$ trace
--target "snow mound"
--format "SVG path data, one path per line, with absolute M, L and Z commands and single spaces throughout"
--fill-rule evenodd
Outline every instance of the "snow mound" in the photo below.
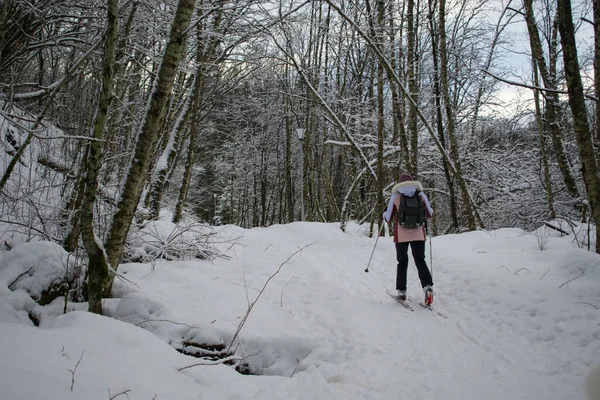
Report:
M 132 324 L 132 325 L 139 326 L 153 333 L 160 338 L 169 342 L 172 332 L 164 322 L 173 319 L 173 315 L 164 304 L 148 296 L 141 293 L 133 293 L 125 296 L 119 303 L 112 316 L 115 319 Z
M 246 338 L 242 343 L 243 346 L 242 357 L 245 353 L 244 360 L 250 373 L 258 375 L 273 375 L 287 377 L 293 376 L 297 371 L 306 369 L 301 364 L 304 359 L 317 347 L 316 343 L 290 336 L 285 337 L 269 338 Z
M 30 242 L 19 244 L 5 255 L 0 261 L 0 282 L 14 291 L 20 289 L 24 290 L 36 300 L 40 300 L 44 292 L 52 286 L 64 282 L 70 278 L 72 269 L 70 267 L 69 254 L 57 244 L 50 242 Z

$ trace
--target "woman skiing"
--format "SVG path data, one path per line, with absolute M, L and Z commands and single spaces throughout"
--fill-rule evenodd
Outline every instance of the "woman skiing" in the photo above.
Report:
M 418 271 L 419 278 L 425 294 L 424 304 L 428 306 L 433 303 L 433 284 L 432 277 L 425 260 L 425 243 L 426 239 L 425 224 L 425 219 L 433 217 L 433 210 L 420 182 L 414 180 L 410 174 L 404 172 L 400 178 L 400 182 L 393 187 L 392 194 L 386 210 L 383 215 L 386 222 L 394 221 L 393 234 L 398 263 L 397 268 L 396 288 L 398 292 L 397 298 L 401 301 L 406 301 L 408 258 L 408 248 L 410 244 L 414 261 Z

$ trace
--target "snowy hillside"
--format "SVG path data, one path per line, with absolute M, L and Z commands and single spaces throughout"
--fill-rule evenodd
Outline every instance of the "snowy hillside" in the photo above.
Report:
M 297 223 L 248 230 L 232 226 L 221 227 L 222 249 L 231 258 L 214 261 L 157 262 L 153 264 L 124 264 L 119 270 L 127 280 L 115 281 L 115 292 L 124 297 L 107 301 L 105 307 L 113 319 L 77 311 L 62 315 L 62 300 L 37 310 L 42 328 L 32 327 L 26 312 L 31 305 L 20 288 L 8 289 L 15 275 L 27 271 L 47 246 L 19 244 L 0 260 L 0 399 L 177 399 L 442 399 L 446 400 L 517 399 L 585 399 L 584 382 L 591 368 L 600 362 L 600 256 L 578 248 L 571 235 L 559 237 L 558 232 L 541 230 L 538 234 L 511 229 L 435 237 L 432 242 L 433 261 L 427 244 L 426 257 L 433 268 L 436 296 L 434 305 L 446 318 L 418 306 L 411 313 L 385 294 L 395 286 L 395 251 L 390 237 L 379 239 L 368 273 L 364 272 L 376 240 L 365 236 L 364 228 L 352 223 L 344 234 L 336 224 Z M 175 349 L 191 352 L 224 352 L 247 315 L 232 349 L 255 376 L 240 375 L 232 367 L 178 353 Z M 423 296 L 411 260 L 408 291 L 414 305 Z M 212 344 L 211 349 L 193 347 L 191 343 Z M 85 310 L 85 304 L 69 304 L 67 308 Z M 248 306 L 264 290 L 248 316 Z M 182 369 L 196 363 L 214 364 Z

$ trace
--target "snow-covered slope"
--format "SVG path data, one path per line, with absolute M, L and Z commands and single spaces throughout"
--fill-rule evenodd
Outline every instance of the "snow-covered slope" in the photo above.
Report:
M 232 226 L 221 227 L 221 235 L 228 240 L 219 245 L 232 259 L 121 265 L 120 270 L 129 281 L 117 281 L 114 290 L 125 298 L 106 301 L 106 309 L 113 319 L 76 311 L 54 318 L 62 304 L 49 305 L 39 328 L 24 325 L 0 307 L 0 399 L 106 399 L 126 390 L 129 399 L 461 399 L 585 399 L 584 378 L 600 359 L 600 256 L 578 248 L 571 235 L 560 238 L 552 232 L 543 252 L 539 248 L 544 233 L 528 234 L 514 228 L 433 238 L 432 261 L 428 245 L 426 254 L 433 271 L 436 293 L 435 306 L 447 319 L 418 306 L 412 312 L 398 305 L 385 291 L 395 289 L 395 251 L 390 237 L 379 239 L 368 273 L 364 272 L 376 240 L 364 235 L 364 227 L 350 224 L 345 234 L 335 224 L 297 223 L 248 230 Z M 201 361 L 174 351 L 188 341 L 229 345 L 251 302 L 265 288 L 240 332 L 237 352 L 262 376 L 243 376 L 224 365 L 198 366 L 180 371 L 176 369 Z M 415 305 L 422 295 L 414 266 L 409 267 L 409 294 Z M 12 302 L 11 292 L 1 291 L 0 302 Z M 282 264 L 281 270 L 265 285 Z

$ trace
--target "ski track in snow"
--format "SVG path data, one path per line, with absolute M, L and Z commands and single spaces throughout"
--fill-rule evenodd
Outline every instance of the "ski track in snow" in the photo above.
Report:
M 525 269 L 515 274 L 520 265 L 510 266 L 511 274 L 503 268 L 478 266 L 479 261 L 489 262 L 495 240 L 486 233 L 472 233 L 484 245 L 469 252 L 453 247 L 452 237 L 434 239 L 434 280 L 437 284 L 435 306 L 450 317 L 445 320 L 420 307 L 411 312 L 400 307 L 384 291 L 395 287 L 395 255 L 391 238 L 380 238 L 369 272 L 364 272 L 374 239 L 356 238 L 360 246 L 348 248 L 348 242 L 335 238 L 343 233 L 328 229 L 322 232 L 309 228 L 306 235 L 295 240 L 298 247 L 311 243 L 281 273 L 294 279 L 285 290 L 284 299 L 293 317 L 298 318 L 319 338 L 319 348 L 326 349 L 321 360 L 313 361 L 318 366 L 330 362 L 328 381 L 342 383 L 360 398 L 379 398 L 395 393 L 411 398 L 438 398 L 442 389 L 445 399 L 502 399 L 516 387 L 522 388 L 519 399 L 569 398 L 579 385 L 572 373 L 583 374 L 593 362 L 593 355 L 583 359 L 556 351 L 556 347 L 580 348 L 583 356 L 586 348 L 593 349 L 597 358 L 600 345 L 599 315 L 597 311 L 564 303 L 564 293 L 571 294 L 530 276 L 533 266 L 528 266 L 529 274 L 525 280 Z M 261 230 L 265 241 L 275 244 L 264 252 L 265 262 L 282 259 L 296 249 L 277 245 L 278 237 L 290 232 L 284 225 Z M 409 272 L 409 293 L 414 303 L 422 297 L 416 271 L 411 261 Z M 295 292 L 293 286 L 314 289 Z M 591 330 L 580 330 L 583 321 Z M 452 259 L 461 254 L 465 260 Z M 577 322 L 574 328 L 569 328 L 570 322 Z M 262 257 L 258 253 L 247 258 Z

